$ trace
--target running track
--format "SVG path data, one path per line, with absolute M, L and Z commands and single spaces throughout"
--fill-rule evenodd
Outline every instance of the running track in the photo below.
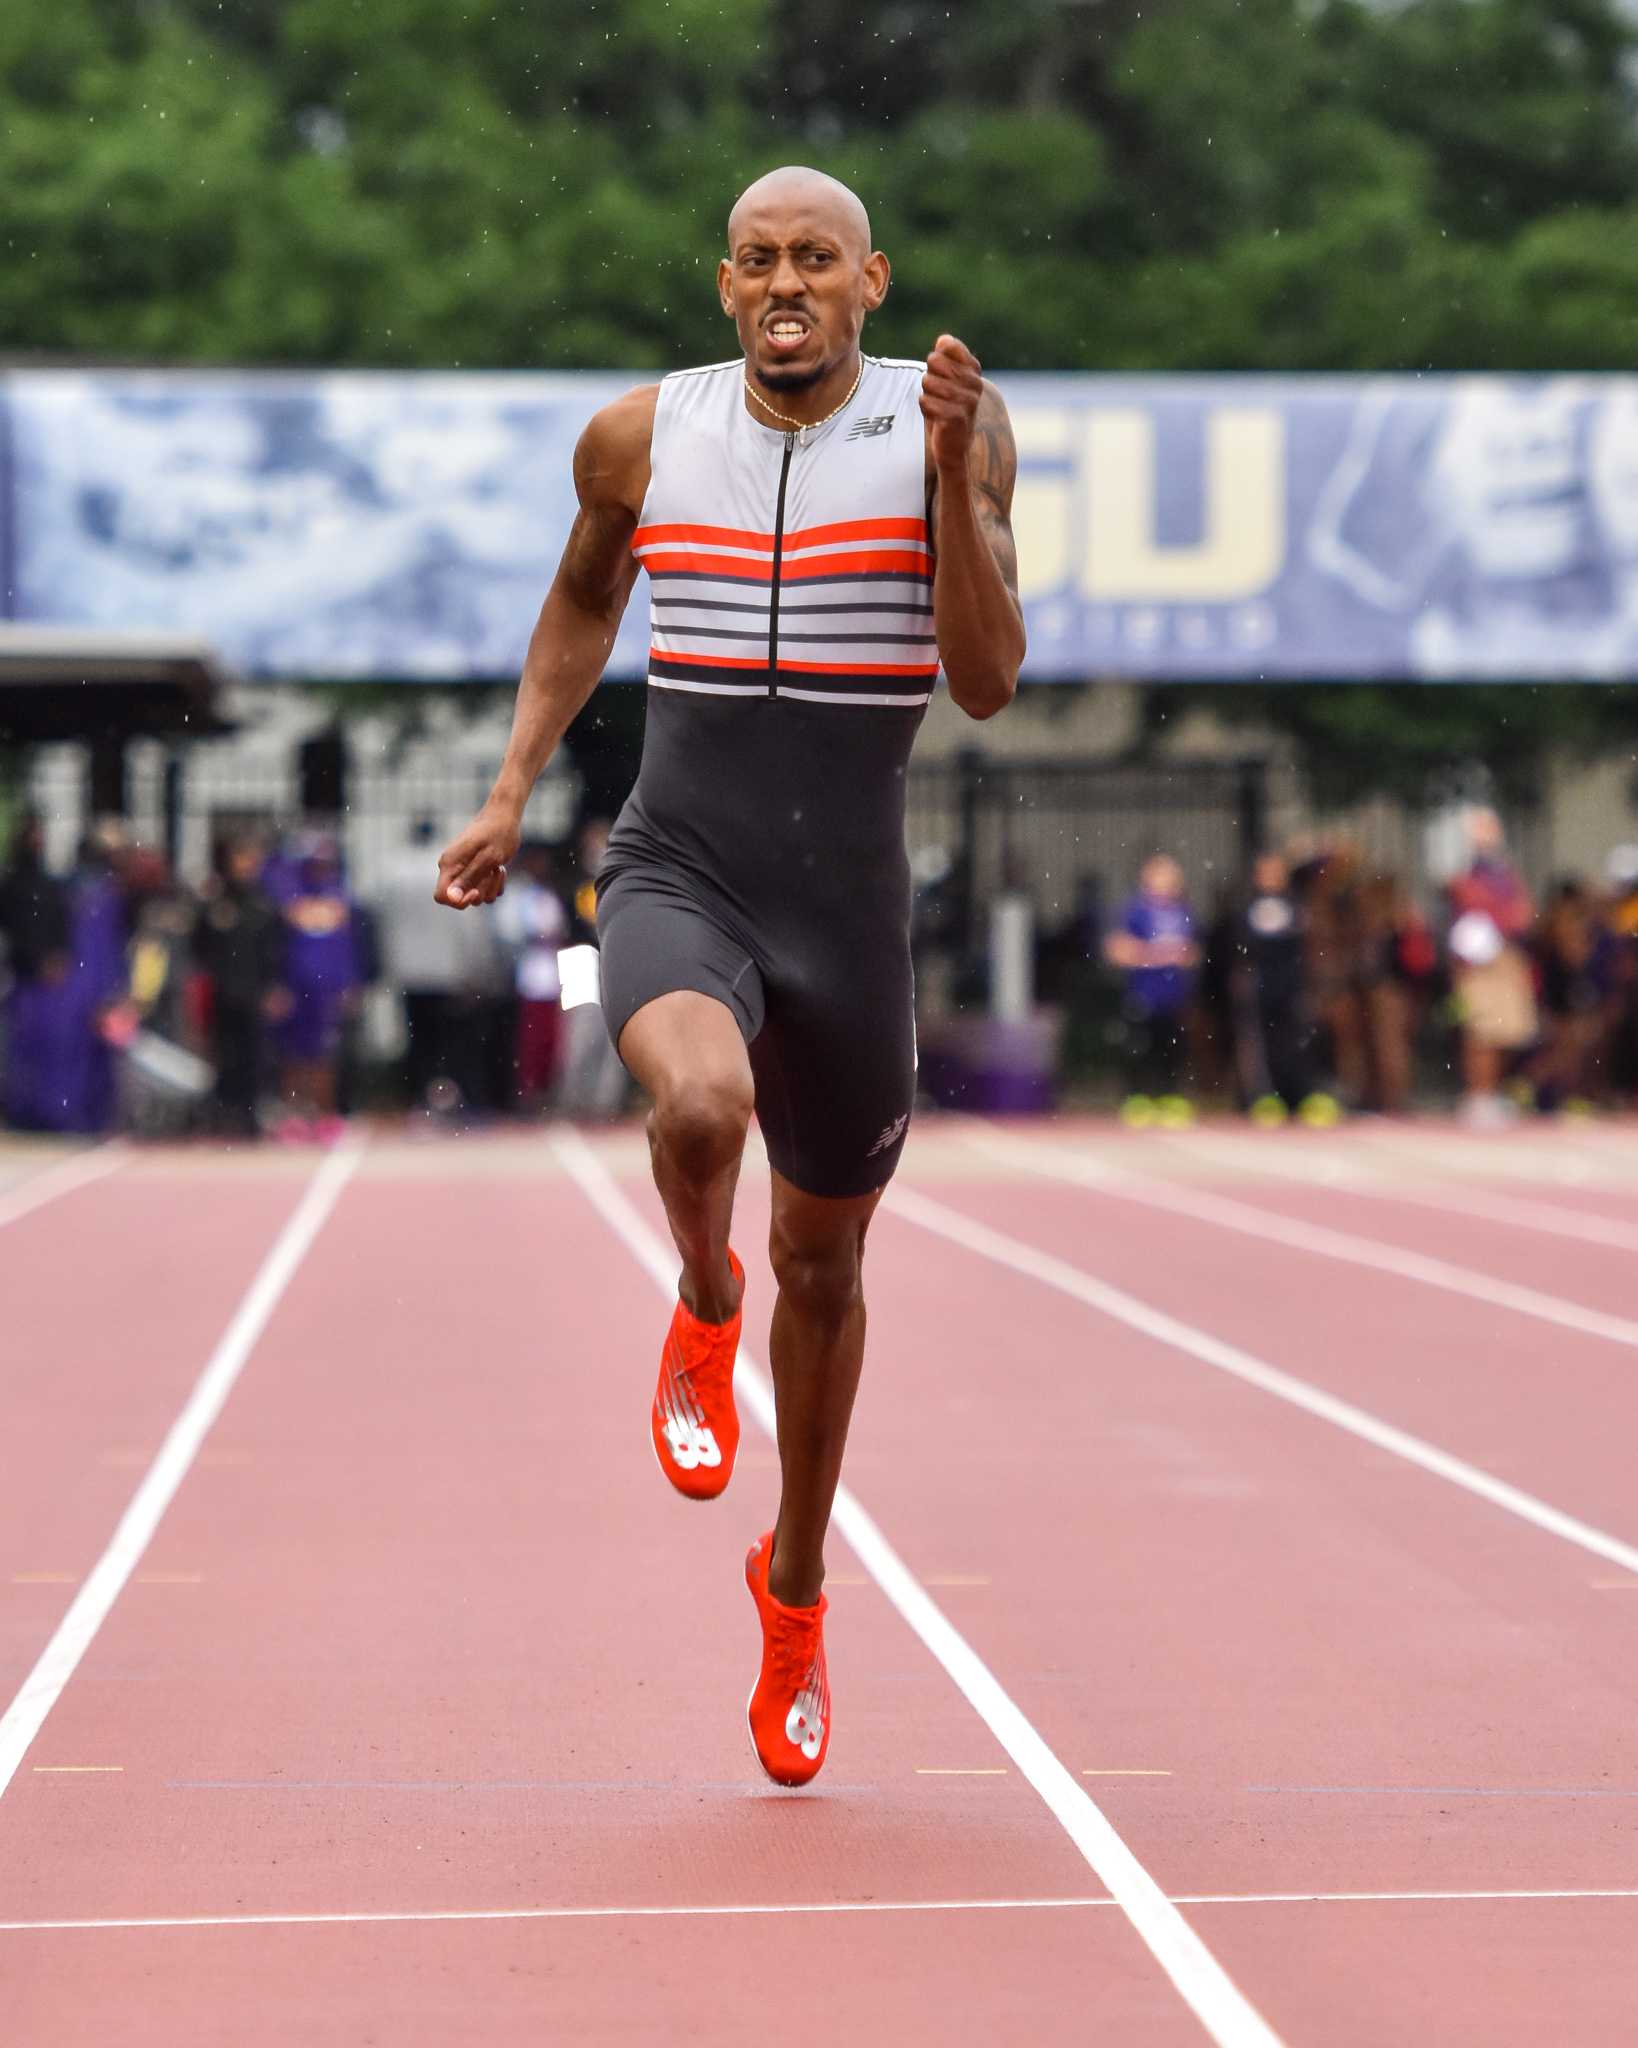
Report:
M 1432 1125 L 1258 1136 L 1228 1124 L 1181 1136 L 924 1120 L 871 1242 L 872 1339 L 829 1580 L 836 1728 L 826 1774 L 809 1794 L 778 1794 L 754 1771 L 742 1725 L 757 1643 L 739 1562 L 772 1510 L 775 1460 L 753 1424 L 729 1499 L 702 1511 L 669 1495 L 645 1443 L 669 1262 L 636 1133 L 414 1143 L 386 1134 L 338 1154 L 0 1150 L 0 2038 L 21 2048 L 603 2042 L 1286 2044 L 1611 2044 L 1638 2027 L 1638 1129 L 1617 1126 L 1475 1138 Z M 751 1270 L 746 1400 L 757 1407 L 768 1310 L 765 1177 L 748 1166 L 738 1236 Z

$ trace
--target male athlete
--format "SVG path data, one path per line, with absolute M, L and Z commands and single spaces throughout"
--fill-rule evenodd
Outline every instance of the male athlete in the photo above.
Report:
M 956 704 L 985 719 L 1010 702 L 1025 646 L 1009 517 L 1016 461 L 1005 407 L 962 342 L 943 334 L 924 364 L 863 356 L 860 330 L 890 284 L 859 198 L 820 172 L 785 167 L 753 183 L 733 209 L 717 285 L 744 356 L 635 390 L 594 416 L 575 450 L 578 514 L 528 648 L 507 756 L 483 811 L 441 856 L 437 900 L 462 909 L 500 895 L 530 789 L 600 677 L 640 566 L 651 578 L 652 646 L 642 767 L 597 879 L 604 1020 L 623 1061 L 651 1096 L 652 1170 L 683 1265 L 650 1424 L 665 1477 L 690 1499 L 715 1498 L 729 1482 L 740 1432 L 731 1389 L 745 1274 L 729 1243 L 734 1194 L 753 1107 L 772 1165 L 771 1261 L 778 1288 L 770 1343 L 782 1478 L 778 1519 L 746 1561 L 765 1646 L 747 1717 L 760 1764 L 780 1784 L 806 1783 L 825 1761 L 831 1717 L 823 1644 L 823 1549 L 864 1351 L 861 1261 L 868 1223 L 899 1158 L 913 1101 L 915 1058 L 904 815 L 907 757 L 941 665 Z

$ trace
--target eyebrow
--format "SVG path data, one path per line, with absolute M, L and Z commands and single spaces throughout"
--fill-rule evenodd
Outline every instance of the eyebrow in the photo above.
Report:
M 788 245 L 798 253 L 816 250 L 824 250 L 834 253 L 840 250 L 841 244 L 837 239 L 820 234 L 809 234 L 794 240 Z M 742 241 L 735 246 L 734 255 L 740 255 L 775 252 L 781 244 L 765 239 L 757 238 Z

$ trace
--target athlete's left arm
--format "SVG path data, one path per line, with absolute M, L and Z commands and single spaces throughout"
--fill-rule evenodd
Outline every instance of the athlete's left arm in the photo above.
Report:
M 1012 701 L 1026 644 L 1010 515 L 1016 472 L 1016 453 L 1007 412 L 999 393 L 982 376 L 977 358 L 954 336 L 942 335 L 929 358 L 921 395 L 931 467 L 935 628 L 951 698 L 973 718 L 989 718 Z

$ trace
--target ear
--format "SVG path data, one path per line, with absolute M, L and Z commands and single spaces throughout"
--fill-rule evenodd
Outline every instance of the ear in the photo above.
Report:
M 873 312 L 881 306 L 887 294 L 891 276 L 890 264 L 884 253 L 875 250 L 867 259 L 863 267 L 864 290 L 863 299 L 866 312 Z
M 726 257 L 719 262 L 717 277 L 720 303 L 724 314 L 731 319 L 735 318 L 736 311 L 732 288 L 732 269 L 730 263 Z

